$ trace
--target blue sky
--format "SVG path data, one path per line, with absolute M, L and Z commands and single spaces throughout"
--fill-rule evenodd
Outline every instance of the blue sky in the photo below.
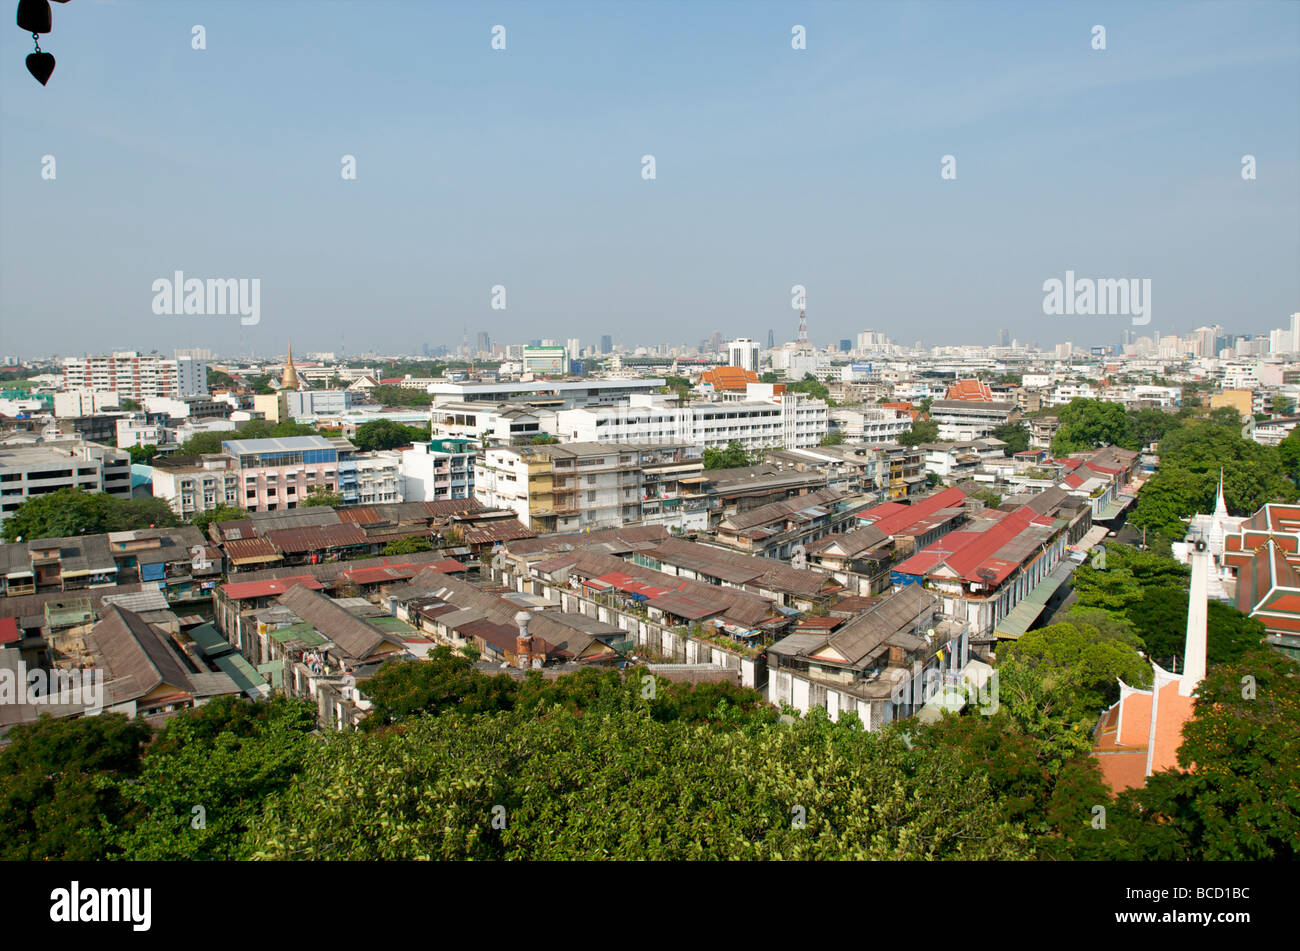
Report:
M 684 3 L 617 0 L 601 3 L 321 2 L 317 0 L 77 0 L 54 6 L 54 31 L 41 42 L 59 63 L 44 89 L 24 69 L 32 40 L 6 20 L 0 66 L 0 352 L 28 356 L 184 346 L 273 354 L 292 336 L 296 350 L 414 352 L 484 330 L 503 341 L 611 334 L 621 343 L 695 343 L 711 334 L 793 337 L 792 284 L 807 286 L 810 338 L 821 346 L 871 327 L 906 343 L 990 343 L 1003 326 L 1025 342 L 1115 343 L 1127 320 L 1043 316 L 1043 281 L 1064 276 L 1152 279 L 1152 328 L 1162 333 L 1218 322 L 1232 332 L 1267 332 L 1300 308 L 1300 3 Z M 188 277 L 261 279 L 261 321 L 153 314 L 151 282 L 178 269 Z M 957 179 L 940 179 L 941 156 L 956 156 Z M 791 50 L 792 25 L 807 28 L 807 50 Z M 1256 156 L 1258 179 L 1241 179 L 1242 155 Z M 341 179 L 342 155 L 356 156 L 357 180 Z M 491 287 L 506 287 L 507 310 L 491 310 Z M 506 50 L 490 49 L 493 25 L 506 26 Z M 206 27 L 206 50 L 191 49 L 192 25 Z M 1091 49 L 1092 25 L 1106 27 L 1106 50 Z M 42 156 L 55 156 L 57 179 L 41 179 Z M 642 180 L 642 155 L 655 155 L 656 179 Z

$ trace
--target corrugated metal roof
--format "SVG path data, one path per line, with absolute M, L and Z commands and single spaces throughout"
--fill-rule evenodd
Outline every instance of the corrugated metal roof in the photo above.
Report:
M 267 533 L 267 538 L 278 550 L 287 554 L 308 552 L 336 548 L 358 547 L 368 544 L 366 533 L 356 525 L 348 524 L 311 526 L 275 530 Z
M 231 582 L 222 586 L 221 590 L 230 600 L 241 600 L 282 594 L 296 585 L 318 590 L 323 587 L 315 578 L 307 574 L 300 574 L 287 577 L 241 582 Z

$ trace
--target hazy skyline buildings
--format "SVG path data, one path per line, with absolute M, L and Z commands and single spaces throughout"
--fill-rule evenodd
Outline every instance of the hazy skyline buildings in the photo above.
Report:
M 509 5 L 511 48 L 491 52 L 476 8 L 401 4 L 402 29 L 385 47 L 411 67 L 402 85 L 349 61 L 356 6 L 264 4 L 251 31 L 245 5 L 173 1 L 165 18 L 134 4 L 75 4 L 75 27 L 59 32 L 59 76 L 46 87 L 24 80 L 0 85 L 5 134 L 0 137 L 0 354 L 33 356 L 79 350 L 204 348 L 220 353 L 268 352 L 289 336 L 341 353 L 415 351 L 468 344 L 447 324 L 521 341 L 543 326 L 559 336 L 697 339 L 712 325 L 728 340 L 768 325 L 793 338 L 792 286 L 812 294 L 811 342 L 820 348 L 856 334 L 866 319 L 895 340 L 981 344 L 1004 328 L 1015 338 L 1114 344 L 1114 320 L 1042 314 L 1043 281 L 1066 272 L 1153 281 L 1153 323 L 1163 334 L 1220 322 L 1243 333 L 1269 333 L 1300 302 L 1300 106 L 1297 102 L 1296 3 L 1106 7 L 1110 48 L 1094 51 L 1072 5 L 812 4 L 806 50 L 792 50 L 784 7 L 757 2 L 738 18 L 727 4 L 585 7 Z M 153 315 L 150 284 L 179 270 L 202 280 L 261 280 L 260 323 L 196 314 Z M 175 44 L 172 17 L 191 17 L 214 34 L 239 37 L 199 52 Z M 214 147 L 211 116 L 238 114 L 241 134 Z M 605 118 L 637 102 L 637 132 Z M 456 89 L 426 121 L 429 89 Z M 1088 148 L 1073 148 L 1081 116 L 1092 116 Z M 356 179 L 340 176 L 341 156 L 355 157 Z M 958 175 L 941 178 L 941 158 L 953 153 Z M 1256 178 L 1242 178 L 1244 155 L 1259 160 Z M 42 178 L 43 156 L 57 158 L 57 177 Z M 641 177 L 644 154 L 657 160 L 655 179 Z M 103 54 L 127 46 L 138 51 L 129 61 Z M 776 117 L 799 115 L 797 137 Z M 1087 208 L 1065 218 L 1044 210 Z

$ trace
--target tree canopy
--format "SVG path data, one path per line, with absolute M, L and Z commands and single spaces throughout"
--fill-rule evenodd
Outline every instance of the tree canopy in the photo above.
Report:
M 929 419 L 918 419 L 914 421 L 911 429 L 900 434 L 897 440 L 901 446 L 914 447 L 925 443 L 937 441 L 939 436 L 939 426 L 936 421 Z
M 732 440 L 725 448 L 709 447 L 704 450 L 703 460 L 705 470 L 714 469 L 737 468 L 753 465 L 761 456 L 761 452 L 748 452 L 739 441 Z
M 390 420 L 373 420 L 358 427 L 352 441 L 360 451 L 372 451 L 392 449 L 430 438 L 428 427 L 416 427 L 404 425 Z
M 432 550 L 433 546 L 428 538 L 411 536 L 404 538 L 396 539 L 386 544 L 381 554 L 385 556 L 418 553 Z
M 0 528 L 6 541 L 67 537 L 154 527 L 170 527 L 180 524 L 180 520 L 164 499 L 152 498 L 122 498 L 100 492 L 90 493 L 74 488 L 64 488 L 57 491 L 30 497 L 22 502 Z

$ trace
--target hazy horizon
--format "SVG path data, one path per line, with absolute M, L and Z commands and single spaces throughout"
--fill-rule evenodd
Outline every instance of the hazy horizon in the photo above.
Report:
M 54 31 L 40 40 L 58 64 L 44 88 L 23 67 L 33 41 L 11 23 L 4 31 L 0 95 L 0 354 L 32 357 L 202 346 L 223 354 L 332 351 L 341 356 L 459 346 L 464 328 L 512 344 L 538 338 L 694 346 L 712 334 L 793 340 L 792 286 L 807 287 L 809 340 L 820 348 L 872 328 L 903 344 L 993 344 L 1001 327 L 1025 343 L 1115 344 L 1126 327 L 1145 337 L 1221 323 L 1229 333 L 1268 333 L 1300 306 L 1300 4 L 1182 4 L 597 4 L 213 3 L 83 2 L 54 5 Z M 1150 279 L 1152 321 L 1043 315 L 1043 283 L 1070 270 L 1081 277 Z M 260 320 L 154 314 L 152 283 L 177 271 L 197 279 L 259 279 Z M 806 28 L 806 50 L 790 48 L 794 25 Z M 956 179 L 940 178 L 944 155 L 956 157 Z M 1257 178 L 1242 179 L 1242 156 L 1255 156 Z M 1095 24 L 1106 27 L 1106 50 L 1091 48 Z M 207 49 L 192 49 L 192 26 L 203 25 Z M 496 24 L 506 27 L 506 49 L 491 48 Z M 495 286 L 506 288 L 507 309 L 491 308 Z M 655 179 L 643 179 L 643 155 L 654 155 Z M 356 180 L 340 175 L 347 155 L 355 156 Z M 42 178 L 46 155 L 55 157 L 56 178 Z

